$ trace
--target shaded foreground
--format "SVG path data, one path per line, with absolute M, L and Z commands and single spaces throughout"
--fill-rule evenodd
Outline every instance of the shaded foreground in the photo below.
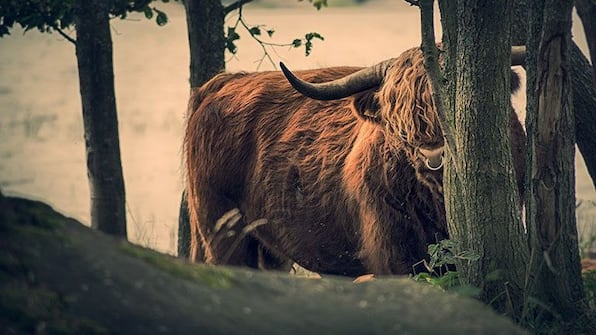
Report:
M 304 279 L 277 273 L 256 272 L 243 269 L 192 264 L 120 241 L 85 227 L 76 221 L 62 216 L 43 203 L 21 199 L 4 197 L 0 194 L 0 329 L 5 333 L 79 333 L 94 334 L 115 333 L 128 334 L 151 333 L 258 334 L 376 334 L 397 333 L 434 334 L 438 332 L 450 334 L 520 334 L 525 333 L 510 321 L 497 315 L 480 302 L 455 296 L 404 278 L 390 278 L 356 284 L 345 278 Z

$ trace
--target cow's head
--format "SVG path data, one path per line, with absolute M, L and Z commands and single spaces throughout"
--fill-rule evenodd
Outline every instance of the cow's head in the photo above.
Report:
M 298 91 L 311 98 L 321 100 L 332 100 L 349 97 L 353 99 L 354 111 L 361 117 L 382 126 L 391 145 L 405 152 L 416 171 L 426 175 L 425 180 L 434 171 L 440 170 L 443 165 L 444 140 L 437 114 L 432 99 L 432 91 L 425 71 L 423 54 L 420 48 L 412 48 L 402 53 L 399 57 L 390 59 L 342 78 L 330 82 L 313 84 L 304 81 L 296 77 L 282 63 L 281 68 L 291 85 Z M 515 46 L 512 50 L 512 65 L 518 65 L 524 62 L 525 48 Z

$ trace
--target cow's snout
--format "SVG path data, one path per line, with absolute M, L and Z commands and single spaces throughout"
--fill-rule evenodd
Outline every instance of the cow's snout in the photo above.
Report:
M 444 146 L 441 147 L 430 149 L 419 148 L 420 157 L 424 162 L 426 166 L 429 170 L 436 171 L 442 168 L 444 163 Z

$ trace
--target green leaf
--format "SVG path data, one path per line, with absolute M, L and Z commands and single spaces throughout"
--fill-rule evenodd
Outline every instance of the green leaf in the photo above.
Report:
M 313 4 L 313 6 L 317 8 L 317 10 L 319 10 L 324 6 L 328 6 L 327 1 L 328 0 L 309 0 L 309 2 Z M 301 2 L 304 0 L 299 0 L 297 1 Z
M 248 30 L 251 35 L 256 36 L 260 36 L 261 34 L 261 29 L 257 26 L 253 26 L 255 27 L 252 27 Z
M 236 32 L 236 28 L 234 27 L 228 27 L 226 37 L 225 46 L 228 51 L 234 55 L 237 51 L 237 47 L 234 42 L 240 38 L 240 35 Z
M 156 13 L 157 13 L 156 22 L 159 26 L 162 26 L 168 23 L 168 18 L 165 12 L 163 12 L 155 8 L 153 8 Z
M 273 37 L 271 36 L 273 35 L 275 31 L 272 29 L 268 30 L 266 30 L 267 33 L 269 37 Z
M 297 48 L 301 46 L 302 45 L 302 41 L 299 39 L 294 39 L 292 42 L 292 47 Z
M 145 16 L 147 19 L 151 19 L 153 16 L 153 10 L 149 7 L 145 7 L 143 10 L 143 12 Z
M 313 45 L 312 40 L 316 38 L 322 40 L 324 40 L 323 36 L 318 33 L 314 32 L 313 32 L 305 34 L 305 38 L 306 42 L 305 43 L 305 55 L 308 56 L 309 56 L 312 50 Z
M 476 261 L 480 259 L 480 255 L 475 252 L 471 250 L 466 250 L 468 251 L 463 251 L 457 254 L 455 257 L 457 257 L 457 258 L 469 261 Z
M 226 41 L 226 48 L 230 53 L 235 54 L 237 51 L 237 46 L 231 41 Z

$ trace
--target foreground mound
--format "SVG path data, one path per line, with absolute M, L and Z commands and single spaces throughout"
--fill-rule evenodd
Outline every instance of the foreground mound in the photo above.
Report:
M 217 267 L 192 264 L 120 241 L 85 227 L 76 221 L 62 216 L 43 203 L 0 196 L 0 329 L 9 334 L 35 333 L 136 334 L 168 333 L 181 334 L 412 334 L 519 334 L 524 333 L 510 321 L 497 315 L 486 306 L 474 300 L 457 297 L 404 278 L 389 278 L 358 284 L 344 278 L 304 279 L 277 273 L 258 272 L 228 267 Z

